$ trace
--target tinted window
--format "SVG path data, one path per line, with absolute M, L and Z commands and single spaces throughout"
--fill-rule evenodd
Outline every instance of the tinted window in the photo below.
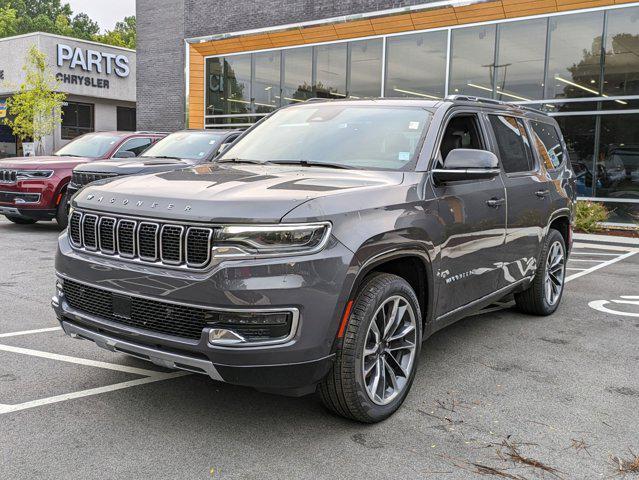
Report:
M 489 118 L 494 131 L 501 161 L 503 168 L 506 173 L 522 172 L 533 170 L 532 158 L 532 154 L 523 123 L 520 119 L 513 117 L 498 115 L 490 115 Z
M 498 58 L 496 70 L 497 74 L 496 86 L 498 99 L 505 101 L 523 101 L 543 98 L 543 80 L 546 39 L 547 19 L 537 19 L 524 21 L 499 24 L 499 37 Z
M 483 145 L 476 115 L 455 116 L 448 124 L 442 138 L 440 150 L 441 157 L 444 161 L 448 155 L 452 150 L 460 148 L 469 149 L 482 149 Z
M 264 52 L 254 54 L 254 66 L 253 73 L 254 77 L 253 94 L 255 109 L 256 113 L 264 113 L 269 112 L 280 105 L 281 92 L 280 91 L 280 64 L 281 52 Z
M 117 106 L 117 130 L 122 131 L 136 131 L 136 109 L 134 108 L 123 107 Z
M 293 103 L 301 102 L 313 96 L 311 85 L 312 85 L 312 72 L 313 62 L 312 47 L 302 47 L 283 51 L 284 72 L 282 99 L 282 105 Z
M 347 47 L 346 43 L 329 45 L 321 45 L 316 47 L 316 81 L 314 87 L 316 97 L 321 98 L 342 98 L 346 97 L 346 73 Z
M 61 139 L 73 139 L 86 133 L 94 131 L 94 105 L 74 102 L 65 102 L 62 108 L 62 116 Z
M 603 12 L 588 13 L 550 17 L 549 22 L 550 45 L 546 86 L 546 98 L 586 97 L 599 95 L 601 66 L 601 51 L 603 28 Z
M 546 123 L 530 121 L 534 136 L 533 140 L 535 147 L 547 169 L 554 169 L 561 165 L 564 158 L 564 154 L 559 135 L 554 126 Z
M 390 97 L 422 97 L 428 99 L 437 99 L 445 97 L 446 56 L 447 33 L 443 31 L 392 37 L 387 38 L 387 58 L 385 96 Z
M 349 44 L 350 52 L 350 60 L 349 64 L 350 72 L 350 82 L 348 95 L 354 98 L 369 97 L 376 97 L 380 95 L 381 87 L 382 57 L 382 39 L 373 39 L 354 42 Z
M 450 93 L 467 94 L 491 98 L 493 90 L 493 73 L 495 60 L 494 56 L 495 46 L 495 25 L 490 25 L 452 30 L 452 51 L 451 70 Z
M 611 10 L 607 12 L 607 32 L 605 48 L 605 71 L 604 92 L 609 95 L 629 95 L 639 93 L 639 8 L 626 8 L 628 9 Z
M 136 157 L 139 155 L 151 145 L 153 139 L 149 138 L 139 137 L 141 138 L 134 138 L 127 141 L 120 147 L 114 156 L 116 156 L 121 152 L 125 151 L 132 152 Z

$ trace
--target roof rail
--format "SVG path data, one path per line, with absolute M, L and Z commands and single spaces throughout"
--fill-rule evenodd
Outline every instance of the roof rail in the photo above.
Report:
M 306 98 L 305 102 L 319 102 L 331 100 L 332 99 L 316 97 L 312 97 L 307 99 Z
M 506 102 L 490 98 L 474 96 L 464 95 L 447 95 L 444 100 L 455 101 L 463 101 L 478 102 L 508 107 L 521 110 L 526 110 L 539 113 L 545 113 L 540 110 L 536 109 L 523 105 Z

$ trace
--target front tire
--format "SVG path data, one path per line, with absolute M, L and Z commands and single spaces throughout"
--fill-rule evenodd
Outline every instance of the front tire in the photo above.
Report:
M 321 383 L 319 390 L 323 402 L 328 409 L 337 414 L 360 422 L 371 423 L 382 421 L 394 413 L 402 404 L 411 387 L 417 367 L 421 340 L 421 315 L 417 298 L 411 286 L 402 278 L 392 274 L 378 273 L 366 278 L 354 301 L 342 341 L 337 348 L 335 360 L 331 370 Z
M 527 290 L 515 294 L 515 301 L 518 309 L 524 313 L 543 316 L 551 315 L 558 307 L 562 297 L 564 287 L 565 271 L 567 256 L 565 243 L 562 235 L 556 230 L 550 229 L 546 238 L 542 252 L 540 265 L 533 281 Z
M 36 220 L 24 217 L 20 217 L 9 215 L 5 215 L 7 219 L 13 223 L 20 225 L 28 225 L 35 224 Z
M 57 209 L 55 218 L 59 228 L 62 230 L 66 228 L 68 224 L 68 214 L 69 210 L 67 193 L 65 192 L 62 197 Z

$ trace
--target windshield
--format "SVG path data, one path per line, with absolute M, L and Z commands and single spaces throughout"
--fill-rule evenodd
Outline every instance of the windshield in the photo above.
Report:
M 77 138 L 60 149 L 53 155 L 60 156 L 72 156 L 94 158 L 101 158 L 105 156 L 109 150 L 121 140 L 121 136 L 105 133 L 90 133 Z
M 170 135 L 159 141 L 144 152 L 140 157 L 165 157 L 192 160 L 198 160 L 207 158 L 217 147 L 223 135 L 218 133 L 200 132 L 177 132 Z
M 251 161 L 288 163 L 299 162 L 311 164 L 329 164 L 361 169 L 405 170 L 413 161 L 423 133 L 430 118 L 430 113 L 419 107 L 316 104 L 286 108 L 276 113 L 245 135 L 243 139 L 224 154 L 221 160 Z

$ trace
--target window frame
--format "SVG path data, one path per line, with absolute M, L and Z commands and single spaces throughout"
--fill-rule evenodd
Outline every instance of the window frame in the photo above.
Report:
M 530 134 L 526 123 L 527 117 L 509 112 L 494 110 L 496 111 L 484 112 L 486 125 L 490 132 L 492 151 L 497 157 L 499 161 L 499 165 L 502 172 L 506 177 L 510 178 L 524 176 L 531 176 L 540 172 L 540 162 L 537 161 L 536 155 L 532 146 Z M 504 167 L 500 152 L 496 134 L 489 118 L 490 115 L 497 116 L 502 116 L 514 118 L 522 122 L 524 127 L 525 137 L 527 139 L 533 168 L 525 171 L 507 172 Z

